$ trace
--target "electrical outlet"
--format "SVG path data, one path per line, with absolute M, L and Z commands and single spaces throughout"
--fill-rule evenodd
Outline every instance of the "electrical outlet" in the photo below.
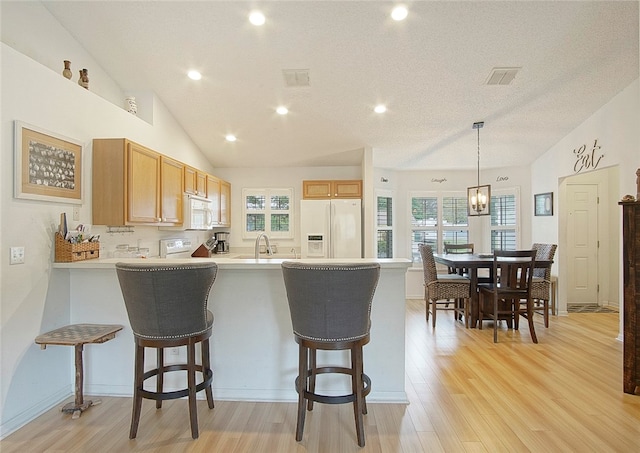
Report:
M 10 265 L 20 264 L 24 264 L 25 254 L 24 247 L 22 246 L 20 247 L 11 247 L 10 250 Z

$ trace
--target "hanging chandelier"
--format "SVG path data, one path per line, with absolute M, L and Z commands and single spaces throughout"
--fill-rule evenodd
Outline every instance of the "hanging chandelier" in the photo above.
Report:
M 468 195 L 468 216 L 476 216 L 489 215 L 490 211 L 491 185 L 480 185 L 480 129 L 484 126 L 484 122 L 474 122 L 472 128 L 477 130 L 477 186 L 467 188 Z

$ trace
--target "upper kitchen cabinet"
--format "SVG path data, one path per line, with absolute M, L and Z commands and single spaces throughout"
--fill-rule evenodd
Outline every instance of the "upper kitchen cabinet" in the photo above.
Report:
M 126 139 L 96 139 L 93 141 L 92 200 L 93 224 L 117 226 L 122 225 L 178 225 L 182 223 L 182 207 L 183 165 L 152 150 Z
M 194 194 L 199 196 L 206 197 L 207 195 L 207 176 L 205 173 L 201 172 L 194 168 L 185 165 L 184 170 L 184 193 Z
M 212 175 L 207 175 L 207 198 L 212 201 L 213 220 L 214 226 L 230 227 L 231 223 L 230 218 L 230 207 L 231 185 L 227 182 L 220 179 Z
M 362 198 L 362 180 L 305 180 L 303 183 L 303 198 L 308 199 L 348 198 Z
M 231 227 L 231 184 L 226 181 L 220 180 L 220 226 Z
M 184 184 L 184 165 L 180 162 L 164 156 L 161 156 L 161 215 L 162 221 L 178 225 L 183 223 L 183 196 L 182 192 Z

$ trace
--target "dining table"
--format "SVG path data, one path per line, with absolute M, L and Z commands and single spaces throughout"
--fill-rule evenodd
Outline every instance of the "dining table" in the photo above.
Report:
M 463 254 L 457 253 L 439 254 L 434 254 L 435 262 L 460 271 L 463 270 L 467 273 L 470 280 L 470 327 L 475 329 L 479 315 L 479 300 L 478 283 L 490 283 L 494 282 L 493 269 L 494 258 L 492 253 Z M 550 267 L 554 261 L 544 260 L 535 260 L 535 268 L 543 268 Z M 480 277 L 478 271 L 481 269 L 488 269 L 487 273 Z

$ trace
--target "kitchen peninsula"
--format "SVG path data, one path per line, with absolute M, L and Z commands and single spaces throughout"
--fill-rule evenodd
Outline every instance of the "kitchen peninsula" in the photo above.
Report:
M 224 400 L 270 401 L 296 401 L 294 380 L 297 373 L 298 349 L 293 336 L 281 265 L 283 259 L 237 259 L 217 258 L 192 258 L 193 262 L 214 260 L 219 266 L 218 275 L 210 294 L 209 307 L 215 317 L 211 347 L 212 366 L 214 373 L 214 398 Z M 140 259 L 95 259 L 82 262 L 53 264 L 51 288 L 55 288 L 55 297 L 69 297 L 71 309 L 71 323 L 90 323 L 121 324 L 126 326 L 116 339 L 89 351 L 85 365 L 85 393 L 91 395 L 131 396 L 133 383 L 134 341 L 115 270 L 116 261 L 140 262 Z M 371 342 L 364 347 L 364 367 L 372 382 L 372 391 L 367 400 L 374 402 L 407 402 L 405 387 L 405 273 L 411 262 L 406 259 L 328 259 L 321 262 L 378 262 L 381 266 L 380 278 L 372 304 Z M 318 387 L 329 393 L 344 391 L 351 383 L 339 376 L 328 376 L 318 381 Z M 343 351 L 329 353 L 327 363 L 346 364 L 349 353 Z M 185 359 L 185 350 L 169 350 L 165 351 L 167 363 Z M 166 376 L 165 381 L 167 388 L 179 388 L 181 384 L 176 376 Z M 181 260 L 153 258 L 147 262 L 185 262 Z M 324 356 L 319 354 L 318 360 L 321 364 Z

